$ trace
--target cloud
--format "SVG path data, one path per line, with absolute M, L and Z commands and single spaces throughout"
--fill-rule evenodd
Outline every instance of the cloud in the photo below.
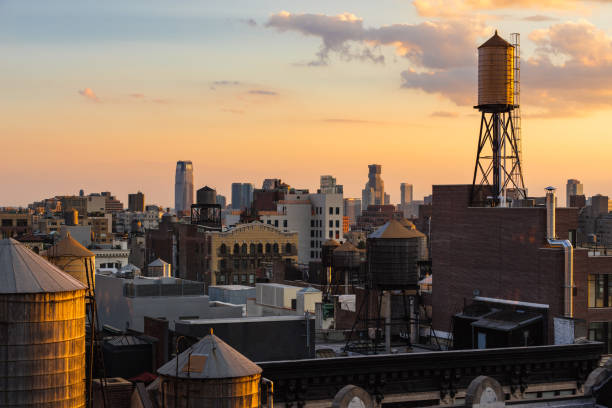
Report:
M 430 114 L 431 117 L 442 118 L 455 118 L 459 116 L 458 113 L 454 112 L 444 111 L 435 111 Z
M 361 119 L 341 118 L 324 118 L 320 120 L 323 122 L 331 123 L 346 124 L 382 124 L 385 122 L 366 120 Z
M 239 86 L 243 85 L 243 83 L 239 81 L 231 80 L 219 80 L 211 82 L 211 83 L 209 87 L 211 90 L 215 90 L 219 87 L 226 87 Z
M 612 108 L 612 37 L 586 20 L 575 22 L 567 22 L 555 24 L 548 28 L 533 31 L 528 37 L 536 46 L 535 52 L 527 59 L 523 55 L 521 70 L 521 104 L 529 107 L 527 115 L 533 117 L 562 117 L 584 115 L 593 110 Z M 475 66 L 423 73 L 419 73 L 409 70 L 402 72 L 402 87 L 421 90 L 427 93 L 438 94 L 451 100 L 458 105 L 469 106 L 475 104 L 477 96 L 477 74 Z
M 279 93 L 272 91 L 260 89 L 256 89 L 254 90 L 249 90 L 248 93 L 251 94 L 256 95 L 271 96 L 275 96 Z
M 532 0 L 414 0 L 413 3 L 418 14 L 425 17 L 456 17 L 463 16 L 475 11 L 506 9 L 537 9 L 574 10 L 580 8 L 585 8 L 576 0 L 540 0 L 536 1 Z
M 243 23 L 248 25 L 252 27 L 256 27 L 257 26 L 257 22 L 254 19 L 250 18 L 248 19 L 241 19 L 240 21 Z
M 129 95 L 131 98 L 138 99 L 144 99 L 145 97 L 145 95 L 141 93 L 133 93 Z
M 435 22 L 427 22 L 416 24 L 399 24 L 370 28 L 364 27 L 363 20 L 351 13 L 344 13 L 333 16 L 318 14 L 293 14 L 285 11 L 271 15 L 265 26 L 281 32 L 294 31 L 304 35 L 321 38 L 322 44 L 315 58 L 309 65 L 320 66 L 329 64 L 331 54 L 335 54 L 341 59 L 348 61 L 353 60 L 369 61 L 382 64 L 386 59 L 380 52 L 382 46 L 389 46 L 394 48 L 396 54 L 405 58 L 416 67 L 431 69 L 445 69 L 473 64 L 474 58 L 473 50 L 476 39 L 484 33 L 484 23 L 477 20 L 462 20 Z
M 79 90 L 78 93 L 89 100 L 96 102 L 100 102 L 100 100 L 98 97 L 91 88 L 84 88 L 83 90 Z
M 555 21 L 559 19 L 550 16 L 542 15 L 537 14 L 539 15 L 534 15 L 525 17 L 521 20 L 527 21 L 534 22 L 536 22 Z

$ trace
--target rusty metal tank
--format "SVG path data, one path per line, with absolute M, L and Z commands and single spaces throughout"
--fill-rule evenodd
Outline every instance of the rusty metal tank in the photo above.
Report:
M 501 106 L 514 105 L 514 47 L 509 43 L 498 35 L 497 30 L 493 36 L 478 48 L 478 106 L 495 108 Z
M 0 407 L 29 407 L 68 408 L 85 407 L 85 286 L 80 282 L 13 239 L 0 240 L 0 378 Z

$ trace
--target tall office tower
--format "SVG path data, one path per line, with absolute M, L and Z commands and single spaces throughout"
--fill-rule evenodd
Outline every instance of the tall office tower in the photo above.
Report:
M 579 180 L 575 179 L 568 179 L 566 187 L 566 206 L 570 208 L 570 200 L 571 196 L 579 195 L 583 195 L 583 185 Z
M 226 208 L 226 197 L 223 195 L 217 194 L 216 199 L 217 204 L 219 204 L 223 210 L 224 209 Z
M 145 197 L 143 193 L 139 191 L 138 193 L 128 195 L 128 210 L 134 212 L 144 212 L 145 206 Z
M 191 206 L 194 202 L 193 166 L 191 161 L 178 161 L 176 166 L 175 189 L 175 210 L 178 215 L 189 215 L 191 210 Z
M 336 179 L 330 175 L 321 175 L 320 178 L 320 188 L 317 193 L 326 194 L 339 194 L 343 193 L 343 186 L 336 184 Z
M 344 198 L 344 216 L 349 217 L 349 226 L 352 226 L 356 224 L 358 215 L 361 215 L 361 199 L 357 198 Z
M 410 204 L 413 200 L 413 185 L 408 183 L 401 183 L 400 186 L 400 203 L 403 207 L 406 204 Z
M 232 183 L 232 195 L 231 200 L 233 209 L 241 210 L 246 208 L 250 208 L 253 200 L 253 194 L 254 186 L 250 183 Z
M 362 209 L 366 210 L 369 205 L 385 205 L 384 183 L 381 177 L 381 165 L 376 164 L 372 164 L 367 167 L 369 168 L 368 181 L 362 191 Z

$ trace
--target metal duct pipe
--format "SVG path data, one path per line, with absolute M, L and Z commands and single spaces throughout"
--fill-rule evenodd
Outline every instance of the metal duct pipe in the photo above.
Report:
M 555 187 L 546 187 L 547 233 L 547 241 L 551 247 L 564 248 L 565 257 L 564 262 L 565 267 L 564 280 L 564 317 L 573 317 L 573 246 L 569 240 L 562 240 L 556 239 L 555 222 L 556 221 L 555 216 L 556 211 L 555 204 Z

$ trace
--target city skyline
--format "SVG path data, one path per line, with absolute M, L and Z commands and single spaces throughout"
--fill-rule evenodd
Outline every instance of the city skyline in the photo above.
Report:
M 454 0 L 442 7 L 439 1 L 405 1 L 366 2 L 278 1 L 217 3 L 188 1 L 169 8 L 164 2 L 100 3 L 67 1 L 27 3 L 7 0 L 0 5 L 0 48 L 7 58 L 0 81 L 6 91 L 0 103 L 6 116 L 0 126 L 6 155 L 0 166 L 4 205 L 22 206 L 43 196 L 111 190 L 125 201 L 128 193 L 142 190 L 150 202 L 172 207 L 172 169 L 176 161 L 186 157 L 193 161 L 196 186 L 211 185 L 228 198 L 231 182 L 242 181 L 258 185 L 264 178 L 278 177 L 295 186 L 316 190 L 320 174 L 333 174 L 344 187 L 346 197 L 360 197 L 366 164 L 381 163 L 392 202 L 399 202 L 399 183 L 408 179 L 415 187 L 415 198 L 430 194 L 432 184 L 471 183 L 479 115 L 471 108 L 476 102 L 476 47 L 497 29 L 507 39 L 512 31 L 522 33 L 522 100 L 525 185 L 534 195 L 550 184 L 562 189 L 567 179 L 580 178 L 588 195 L 612 193 L 606 152 L 610 145 L 606 122 L 612 102 L 610 95 L 612 72 L 612 35 L 608 27 L 612 6 L 601 2 L 546 1 L 540 4 Z M 261 150 L 274 159 L 274 165 L 252 152 Z M 242 147 L 256 142 L 256 150 Z M 27 168 L 21 161 L 30 158 Z

